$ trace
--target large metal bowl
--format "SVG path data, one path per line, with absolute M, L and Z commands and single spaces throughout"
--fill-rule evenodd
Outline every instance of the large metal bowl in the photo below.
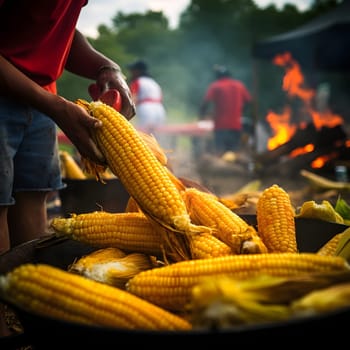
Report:
M 61 200 L 61 211 L 63 216 L 69 217 L 71 213 L 81 214 L 103 209 L 104 210 L 110 212 L 121 212 L 125 211 L 125 207 L 130 196 L 118 178 L 111 179 L 106 179 L 104 184 L 94 179 L 63 179 L 67 186 L 59 191 L 59 195 Z
M 165 332 L 144 331 L 138 330 L 132 331 L 88 326 L 66 322 L 46 317 L 40 317 L 11 305 L 14 309 L 23 325 L 26 338 L 35 349 L 59 349 L 68 348 L 73 342 L 83 349 L 109 349 L 127 344 L 128 347 L 134 345 L 148 345 L 155 349 L 163 349 L 172 346 L 182 347 L 190 341 L 204 341 L 207 347 L 215 346 L 228 341 L 232 344 L 260 344 L 264 341 L 275 342 L 277 338 L 283 337 L 284 344 L 298 344 L 306 338 L 319 341 L 325 339 L 331 340 L 344 335 L 350 323 L 350 308 L 345 308 L 319 316 L 307 317 L 262 325 L 239 326 L 229 330 L 204 330 Z M 0 256 L 0 273 L 4 274 L 19 265 L 27 262 L 46 263 L 64 269 L 77 258 L 94 250 L 94 248 L 72 240 L 62 240 L 52 244 L 43 244 L 43 240 L 34 240 L 19 246 Z M 310 219 L 296 219 L 297 240 L 301 251 L 315 251 L 334 235 L 345 230 L 347 226 Z M 244 217 L 247 221 L 254 224 L 257 217 L 253 215 Z

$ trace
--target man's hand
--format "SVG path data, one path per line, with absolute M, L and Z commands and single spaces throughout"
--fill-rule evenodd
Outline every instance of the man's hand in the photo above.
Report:
M 73 102 L 62 99 L 61 98 L 60 108 L 55 111 L 55 122 L 75 146 L 82 157 L 101 165 L 106 165 L 106 161 L 104 156 L 95 142 L 94 137 L 95 129 L 102 127 L 102 122 L 99 120 L 89 115 L 89 114 L 84 108 Z
M 99 95 L 98 97 L 108 90 L 113 89 L 118 90 L 121 96 L 121 102 L 122 106 L 120 112 L 124 116 L 129 120 L 135 115 L 136 111 L 135 105 L 132 98 L 131 93 L 127 84 L 124 76 L 121 72 L 119 68 L 111 66 L 104 66 L 100 68 L 96 81 L 97 89 Z

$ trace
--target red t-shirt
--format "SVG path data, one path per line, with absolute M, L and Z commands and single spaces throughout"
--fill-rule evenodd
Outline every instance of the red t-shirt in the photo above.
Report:
M 251 100 L 251 96 L 244 84 L 237 80 L 225 77 L 215 81 L 209 85 L 204 99 L 213 103 L 214 105 L 214 120 L 215 129 L 231 129 L 240 130 L 242 126 L 241 119 L 243 108 L 245 103 Z
M 21 0 L 16 1 L 10 0 L 0 0 L 0 54 L 13 64 L 27 76 L 51 92 L 56 93 L 56 81 L 62 73 L 65 65 L 74 35 L 76 24 L 80 14 L 82 7 L 86 5 L 87 0 L 33 0 L 35 1 Z

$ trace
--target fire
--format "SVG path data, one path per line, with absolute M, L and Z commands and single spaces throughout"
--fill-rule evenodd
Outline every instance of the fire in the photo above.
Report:
M 289 156 L 293 158 L 293 157 L 297 157 L 298 155 L 312 152 L 314 149 L 315 148 L 313 144 L 308 144 L 303 147 L 300 147 L 293 150 L 289 155 Z
M 273 111 L 270 111 L 267 116 L 266 119 L 270 124 L 271 127 L 274 132 L 275 136 L 268 140 L 268 149 L 271 150 L 285 143 L 292 137 L 296 130 L 296 126 L 290 123 L 291 114 L 291 110 L 289 106 L 286 106 L 283 113 L 281 114 L 274 113 Z
M 333 152 L 330 154 L 321 156 L 312 161 L 311 166 L 313 168 L 322 168 L 328 161 L 332 159 L 336 159 L 338 157 L 338 153 L 337 152 Z
M 274 56 L 273 63 L 282 67 L 286 70 L 283 79 L 282 88 L 290 98 L 299 98 L 303 103 L 303 109 L 308 120 L 300 120 L 297 122 L 291 122 L 292 118 L 292 111 L 290 106 L 285 106 L 281 114 L 271 111 L 267 114 L 266 118 L 271 128 L 273 135 L 267 140 L 267 149 L 272 150 L 288 142 L 298 129 L 304 129 L 310 121 L 317 131 L 324 127 L 332 128 L 343 123 L 342 117 L 333 113 L 329 108 L 323 108 L 319 110 L 314 107 L 316 94 L 315 90 L 311 89 L 306 86 L 305 79 L 300 67 L 297 61 L 293 59 L 290 52 Z M 314 151 L 314 145 L 309 144 L 305 146 L 292 151 L 288 156 L 295 157 L 301 154 Z M 326 157 L 320 157 L 313 161 L 311 167 L 322 167 L 328 159 Z M 328 158 L 333 156 L 329 154 Z
M 286 73 L 283 79 L 283 83 L 282 87 L 284 91 L 286 91 L 288 95 L 292 97 L 295 96 L 300 98 L 308 104 L 310 103 L 315 94 L 314 90 L 304 87 L 304 78 L 299 65 L 292 57 L 288 52 L 277 56 L 273 59 L 273 63 L 277 65 L 284 66 Z

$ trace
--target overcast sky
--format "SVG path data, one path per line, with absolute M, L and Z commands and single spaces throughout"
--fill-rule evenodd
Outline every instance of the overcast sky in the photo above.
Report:
M 88 4 L 83 8 L 78 23 L 78 28 L 84 34 L 91 37 L 97 37 L 97 28 L 101 23 L 110 26 L 112 25 L 111 19 L 120 11 L 125 14 L 134 13 L 144 13 L 149 10 L 162 11 L 169 21 L 170 28 L 175 28 L 178 23 L 179 16 L 184 9 L 189 5 L 190 0 L 89 0 Z M 312 0 L 253 0 L 261 7 L 274 3 L 279 7 L 286 3 L 292 3 L 298 6 L 299 10 L 304 10 Z

